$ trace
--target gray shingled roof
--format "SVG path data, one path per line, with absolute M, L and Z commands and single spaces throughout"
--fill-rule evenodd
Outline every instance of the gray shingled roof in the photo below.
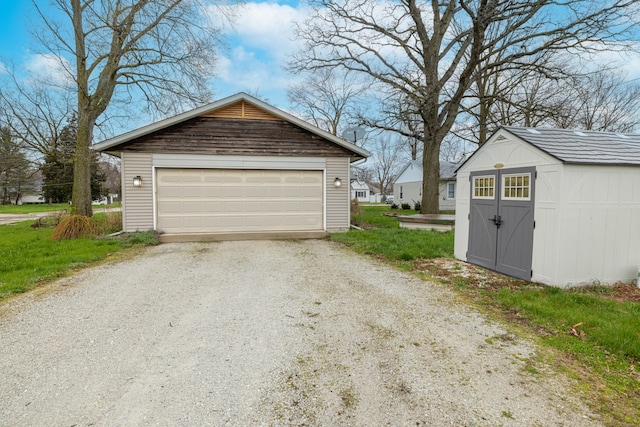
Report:
M 640 135 L 634 134 L 625 134 L 609 132 L 585 131 L 562 129 L 515 127 L 510 126 L 500 127 L 533 145 L 552 156 L 566 163 L 624 165 L 640 165 Z
M 440 180 L 450 180 L 455 178 L 455 174 L 459 164 L 456 164 L 441 160 L 440 163 Z M 403 168 L 397 176 L 398 177 L 404 173 L 404 171 L 412 165 L 417 169 L 422 170 L 422 162 L 417 160 L 412 160 Z

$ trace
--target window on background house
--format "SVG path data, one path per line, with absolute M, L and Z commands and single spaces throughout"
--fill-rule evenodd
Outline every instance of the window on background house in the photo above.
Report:
M 400 193 L 399 198 L 402 199 L 403 197 L 403 186 L 400 186 Z
M 356 191 L 356 198 L 366 198 L 366 192 L 364 191 Z
M 455 193 L 456 183 L 454 182 L 448 182 L 447 185 L 447 198 L 450 199 L 455 199 Z

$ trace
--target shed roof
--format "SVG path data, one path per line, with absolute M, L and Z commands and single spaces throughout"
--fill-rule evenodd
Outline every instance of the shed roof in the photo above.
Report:
M 91 148 L 97 151 L 118 151 L 118 146 L 140 137 L 199 116 L 208 112 L 220 109 L 234 103 L 242 100 L 254 105 L 271 114 L 321 137 L 338 145 L 350 151 L 355 154 L 354 160 L 369 157 L 372 153 L 362 148 L 357 146 L 342 138 L 338 137 L 277 108 L 270 105 L 245 93 L 239 93 L 203 106 L 151 124 L 93 145 Z
M 565 163 L 619 165 L 640 165 L 640 135 L 593 131 L 545 128 L 532 128 L 509 126 L 502 126 L 501 128 L 531 144 L 550 155 Z

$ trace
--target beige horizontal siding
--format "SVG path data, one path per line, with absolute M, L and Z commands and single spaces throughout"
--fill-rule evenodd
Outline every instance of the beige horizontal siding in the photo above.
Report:
M 151 153 L 122 152 L 122 181 L 123 203 L 123 230 L 127 232 L 144 231 L 153 229 L 153 180 L 152 157 Z M 133 187 L 133 177 L 140 175 L 143 183 L 141 187 Z
M 349 174 L 350 162 L 348 157 L 339 157 L 335 158 L 326 158 L 326 219 L 327 231 L 331 232 L 348 230 L 350 226 L 350 184 Z M 335 178 L 340 178 L 342 181 L 342 186 L 337 189 L 334 185 Z

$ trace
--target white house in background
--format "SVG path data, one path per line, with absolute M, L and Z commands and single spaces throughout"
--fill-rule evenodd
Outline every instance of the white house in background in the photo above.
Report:
M 365 182 L 357 180 L 351 181 L 351 200 L 358 200 L 359 203 L 380 203 L 383 195 L 379 193 L 375 187 Z
M 412 209 L 416 202 L 421 202 L 422 198 L 422 186 L 423 170 L 421 162 L 414 160 L 407 164 L 394 183 L 393 188 L 394 203 L 398 205 L 405 203 L 411 204 Z M 440 202 L 439 207 L 440 211 L 454 211 L 456 207 L 456 184 L 455 173 L 456 165 L 450 162 L 440 161 L 440 172 L 439 195 Z
M 351 182 L 351 200 L 358 200 L 358 202 L 369 202 L 371 193 L 370 189 L 367 183 L 362 181 L 355 180 Z
M 39 194 L 24 194 L 20 196 L 20 197 L 17 204 L 19 205 L 28 204 L 40 204 L 45 203 L 45 200 L 43 196 Z M 12 199 L 13 203 L 14 202 L 16 201 Z
M 559 129 L 502 127 L 457 170 L 458 195 L 455 224 L 455 257 L 515 277 L 561 287 L 595 283 L 612 284 L 619 281 L 628 283 L 636 280 L 640 265 L 640 135 Z

